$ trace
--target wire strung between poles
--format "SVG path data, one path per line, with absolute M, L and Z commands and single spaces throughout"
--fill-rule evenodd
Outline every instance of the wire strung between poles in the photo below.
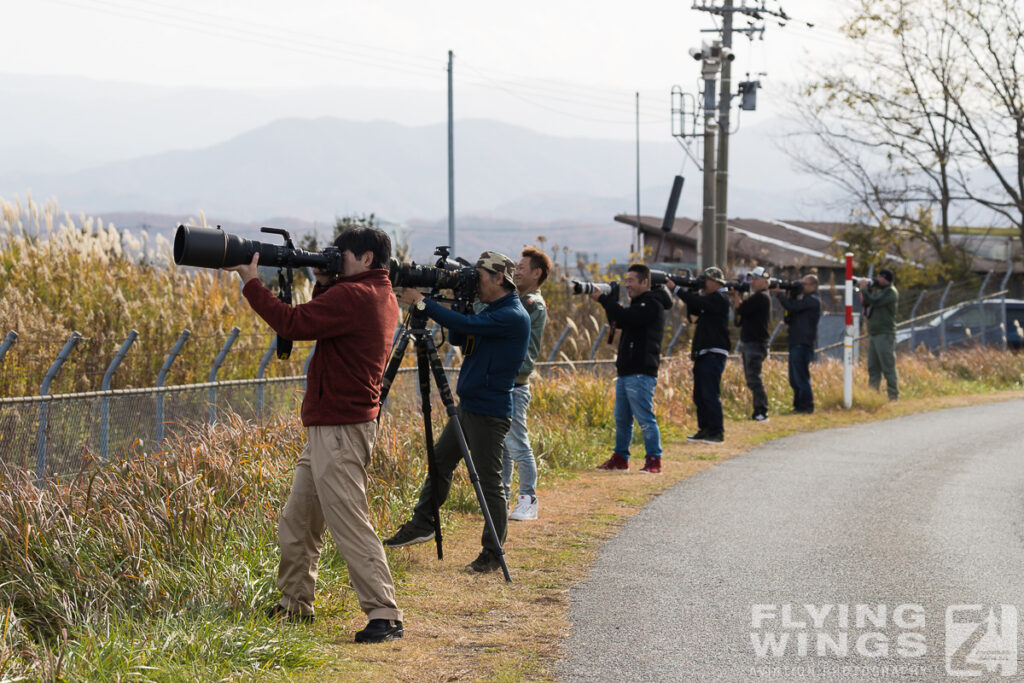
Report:
M 426 445 L 428 472 L 435 539 L 438 559 L 443 559 L 443 544 L 440 520 L 438 482 L 432 432 L 430 392 L 430 379 L 432 374 L 450 422 L 454 423 L 455 431 L 462 459 L 465 464 L 485 521 L 487 531 L 493 539 L 497 550 L 497 557 L 506 581 L 511 583 L 511 578 L 505 559 L 503 546 L 497 534 L 457 413 L 457 409 L 445 371 L 432 336 L 427 329 L 427 319 L 426 313 L 411 307 L 408 321 L 395 346 L 383 377 L 380 402 L 382 409 L 401 364 L 410 339 L 414 339 Z

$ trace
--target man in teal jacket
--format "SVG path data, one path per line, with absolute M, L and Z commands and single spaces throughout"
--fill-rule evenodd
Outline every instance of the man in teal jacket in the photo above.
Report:
M 497 252 L 485 251 L 476 264 L 478 276 L 478 299 L 487 306 L 479 313 L 466 315 L 452 311 L 412 289 L 402 290 L 398 300 L 417 308 L 450 331 L 450 340 L 463 346 L 464 358 L 456 389 L 460 401 L 457 414 L 477 472 L 486 503 L 500 541 L 504 542 L 507 529 L 507 503 L 501 479 L 503 441 L 510 427 L 513 410 L 512 390 L 514 381 L 526 356 L 531 327 L 530 320 L 518 297 L 514 280 L 515 262 Z M 401 547 L 432 540 L 434 536 L 433 506 L 431 499 L 433 485 L 429 477 L 424 483 L 412 518 L 391 537 L 383 541 L 386 546 Z M 462 457 L 453 420 L 449 421 L 434 447 L 437 477 L 438 507 L 444 503 L 450 491 L 454 472 Z M 482 537 L 482 552 L 466 569 L 471 572 L 484 573 L 500 568 L 498 547 L 485 526 Z
M 869 346 L 868 351 L 868 363 L 869 385 L 876 390 L 880 389 L 881 377 L 885 377 L 888 396 L 890 400 L 898 400 L 898 380 L 895 361 L 895 320 L 898 304 L 898 292 L 894 285 L 894 276 L 891 270 L 882 269 L 874 282 L 862 277 L 859 284 L 864 311 L 868 321 Z

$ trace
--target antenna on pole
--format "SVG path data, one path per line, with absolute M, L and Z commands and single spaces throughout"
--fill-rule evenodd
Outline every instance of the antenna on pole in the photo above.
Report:
M 449 49 L 448 54 L 447 76 L 448 142 L 448 245 L 452 253 L 456 254 L 454 202 L 454 158 L 453 135 L 453 52 Z

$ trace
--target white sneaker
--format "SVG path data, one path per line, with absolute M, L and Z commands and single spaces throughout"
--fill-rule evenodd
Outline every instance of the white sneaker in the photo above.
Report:
M 537 520 L 539 503 L 536 497 L 523 495 L 519 495 L 516 507 L 510 514 L 509 519 L 519 521 Z

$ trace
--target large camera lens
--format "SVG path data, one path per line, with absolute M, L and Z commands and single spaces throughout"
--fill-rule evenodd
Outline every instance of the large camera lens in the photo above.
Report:
M 175 233 L 173 247 L 174 264 L 207 268 L 225 268 L 250 263 L 255 253 L 259 253 L 259 265 L 270 267 L 316 267 L 326 274 L 339 274 L 343 271 L 341 254 L 336 247 L 328 247 L 317 253 L 245 239 L 221 230 L 179 225 Z
M 230 267 L 250 262 L 257 245 L 264 247 L 271 245 L 261 245 L 220 230 L 180 225 L 175 232 L 173 248 L 174 262 L 179 265 L 213 268 Z M 268 262 L 263 265 L 273 265 Z

